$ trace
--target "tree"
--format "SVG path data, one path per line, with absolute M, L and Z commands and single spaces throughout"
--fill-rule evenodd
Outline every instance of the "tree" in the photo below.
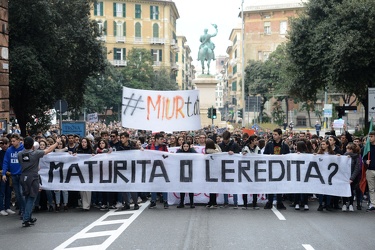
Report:
M 42 118 L 58 99 L 66 99 L 71 109 L 79 109 L 83 103 L 83 96 L 86 80 L 90 76 L 96 74 L 104 69 L 105 63 L 102 44 L 97 38 L 100 34 L 96 23 L 90 20 L 90 5 L 93 1 L 85 0 L 35 0 L 31 1 L 23 0 L 9 1 L 10 47 L 10 102 L 22 131 L 23 136 L 26 132 L 26 123 L 32 120 L 32 116 Z
M 127 66 L 121 70 L 121 75 L 123 79 L 123 85 L 130 88 L 141 89 L 152 89 L 152 85 L 151 85 L 154 73 L 153 66 L 153 60 L 151 54 L 149 50 L 137 48 L 132 48 L 134 49 L 130 50 L 127 56 Z
M 375 38 L 372 33 L 375 28 L 375 2 L 371 0 L 356 1 L 348 0 L 317 0 L 306 3 L 306 9 L 300 17 L 292 20 L 289 35 L 289 40 L 287 44 L 287 51 L 290 62 L 289 71 L 293 77 L 293 88 L 291 94 L 305 100 L 314 100 L 318 91 L 330 85 L 348 95 L 355 95 L 365 108 L 366 121 L 368 106 L 368 87 L 374 87 L 375 73 Z
M 178 88 L 178 86 L 176 82 L 173 77 L 172 73 L 165 68 L 161 68 L 161 69 L 154 71 L 154 73 L 151 84 L 153 90 L 177 90 Z

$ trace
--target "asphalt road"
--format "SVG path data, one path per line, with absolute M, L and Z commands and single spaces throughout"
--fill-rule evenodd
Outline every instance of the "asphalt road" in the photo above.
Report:
M 250 209 L 246 210 L 229 208 L 207 209 L 203 206 L 198 206 L 194 209 L 187 208 L 177 209 L 175 205 L 165 210 L 160 203 L 156 209 L 148 209 L 145 203 L 140 210 L 117 211 L 113 210 L 106 212 L 94 208 L 88 212 L 83 212 L 78 209 L 72 209 L 67 212 L 41 212 L 34 215 L 38 220 L 35 226 L 28 228 L 21 228 L 21 221 L 17 215 L 0 216 L 0 250 L 37 249 L 142 249 L 374 249 L 375 213 L 364 211 L 344 212 L 340 210 L 329 212 L 317 212 L 317 202 L 311 202 L 309 211 L 295 211 L 293 207 L 283 211 L 261 209 L 257 210 Z

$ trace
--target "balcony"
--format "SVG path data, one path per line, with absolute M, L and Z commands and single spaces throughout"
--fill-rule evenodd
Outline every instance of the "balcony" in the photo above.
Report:
M 134 37 L 134 43 L 142 43 L 143 41 L 142 37 Z
M 153 66 L 158 67 L 163 66 L 163 62 L 159 61 L 153 61 Z
M 126 38 L 124 37 L 126 36 L 116 36 L 115 39 L 117 43 L 125 43 Z
M 97 38 L 100 42 L 101 41 L 106 42 L 106 36 L 104 35 Z
M 111 60 L 110 63 L 115 66 L 122 67 L 127 66 L 127 64 L 126 60 Z
M 165 39 L 163 38 L 151 38 L 151 44 L 164 44 L 165 43 Z
M 180 70 L 179 69 L 179 65 L 175 63 L 173 64 L 171 64 L 171 70 L 176 71 Z

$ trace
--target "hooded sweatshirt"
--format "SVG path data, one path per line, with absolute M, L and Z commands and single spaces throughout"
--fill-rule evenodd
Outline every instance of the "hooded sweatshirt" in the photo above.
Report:
M 3 173 L 6 173 L 8 170 L 11 174 L 12 175 L 20 175 L 22 171 L 22 168 L 18 160 L 18 152 L 24 150 L 24 146 L 21 142 L 20 145 L 17 149 L 13 146 L 9 147 L 6 152 L 4 157 L 3 164 Z

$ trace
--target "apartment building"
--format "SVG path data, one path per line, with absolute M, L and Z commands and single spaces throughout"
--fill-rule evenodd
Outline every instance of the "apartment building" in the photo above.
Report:
M 176 64 L 178 65 L 179 69 L 178 73 L 177 74 L 177 80 L 178 86 L 180 90 L 188 90 L 193 88 L 192 86 L 192 82 L 195 77 L 195 67 L 192 62 L 193 62 L 193 59 L 191 55 L 191 50 L 187 42 L 187 40 L 185 36 L 177 36 L 177 39 L 178 53 L 176 53 Z
M 153 0 L 149 1 L 121 0 L 100 0 L 95 2 L 91 12 L 91 18 L 97 21 L 102 35 L 100 38 L 103 41 L 107 51 L 107 58 L 111 64 L 121 67 L 126 66 L 126 58 L 127 52 L 134 48 L 143 48 L 149 50 L 153 57 L 155 70 L 161 67 L 169 68 L 175 77 L 179 68 L 176 59 L 179 48 L 177 44 L 176 27 L 176 21 L 179 17 L 178 11 L 174 2 L 170 0 Z

